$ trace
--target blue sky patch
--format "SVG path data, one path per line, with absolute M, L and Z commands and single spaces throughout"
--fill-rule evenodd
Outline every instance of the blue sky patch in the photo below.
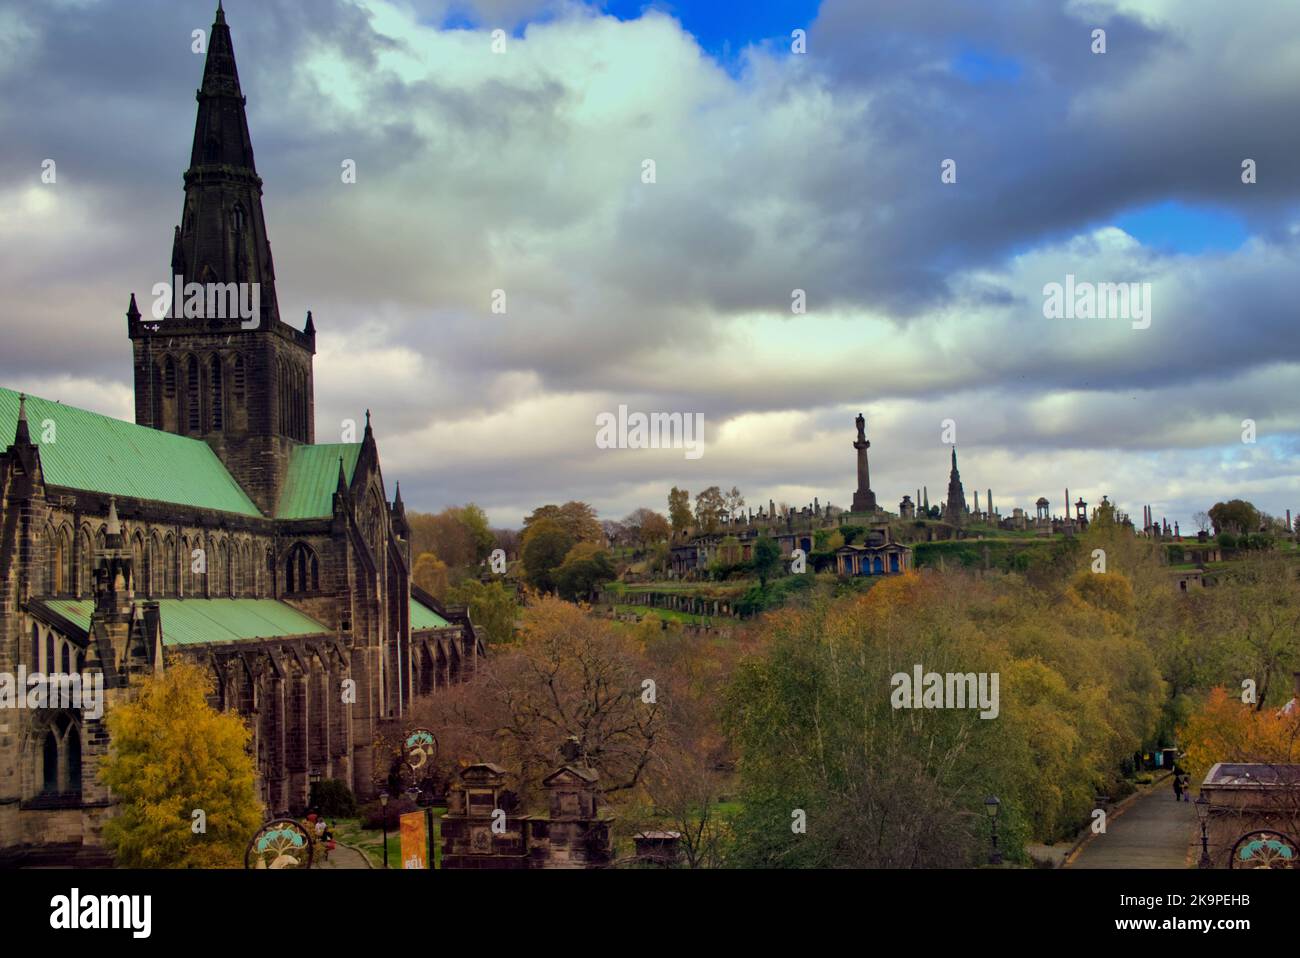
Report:
M 1121 213 L 1112 222 L 1148 247 L 1161 251 L 1194 254 L 1210 251 L 1230 251 L 1240 248 L 1250 236 L 1244 221 L 1234 213 L 1221 209 L 1171 200 Z

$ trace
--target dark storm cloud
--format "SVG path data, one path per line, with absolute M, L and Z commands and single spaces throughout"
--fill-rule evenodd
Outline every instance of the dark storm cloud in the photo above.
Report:
M 861 130 L 874 146 L 862 176 L 839 180 L 852 186 L 851 204 L 871 205 L 890 195 L 892 227 L 858 235 L 863 251 L 884 243 L 901 262 L 930 264 L 932 280 L 957 267 L 995 263 L 1010 250 L 1083 228 L 1126 208 L 1168 198 L 1215 203 L 1238 210 L 1261 233 L 1285 228 L 1300 190 L 1300 124 L 1295 123 L 1294 64 L 1289 85 L 1250 63 L 1249 46 L 1189 49 L 1176 31 L 1178 18 L 1165 27 L 1147 26 L 1130 17 L 1103 13 L 1091 18 L 1066 12 L 1065 1 L 900 4 L 887 0 L 827 0 L 809 34 L 809 55 L 840 84 L 861 88 L 872 96 Z M 897 279 L 871 274 L 858 294 L 883 293 L 896 310 L 921 309 L 939 297 L 940 285 L 906 273 Z M 942 68 L 970 49 L 991 52 L 1020 66 L 1017 79 L 970 82 Z M 1248 155 L 1270 170 L 1269 183 L 1242 190 L 1239 163 Z M 940 186 L 937 167 L 944 157 L 958 161 L 958 184 Z M 1089 52 L 1093 27 L 1107 30 L 1107 53 Z M 1182 4 L 1189 21 L 1206 14 L 1206 3 Z
M 973 442 L 1008 482 L 1032 472 L 1033 451 L 1123 450 L 1134 455 L 1114 470 L 1140 483 L 1143 450 L 1193 451 L 1232 441 L 1233 423 L 1251 415 L 1285 433 L 1297 427 L 1277 397 L 1292 394 L 1300 340 L 1293 332 L 1299 127 L 1293 120 L 1297 70 L 1283 39 L 1300 21 L 1292 4 L 1276 4 L 1253 20 L 1195 1 L 1162 18 L 1100 11 L 1095 23 L 1061 2 L 825 2 L 805 56 L 754 50 L 737 77 L 716 66 L 665 16 L 618 24 L 551 2 L 417 3 L 418 18 L 509 24 L 512 53 L 494 59 L 484 32 L 399 30 L 390 38 L 360 3 L 295 1 L 227 4 L 265 199 L 283 316 L 298 325 L 310 307 L 321 334 L 316 376 L 320 438 L 372 406 L 389 470 L 415 508 L 473 499 L 508 512 L 547 499 L 587 497 L 613 513 L 660 500 L 672 481 L 838 489 L 845 484 L 847 407 L 883 409 L 881 482 L 905 486 L 947 456 L 932 434 L 941 415 L 984 413 Z M 211 24 L 211 5 L 144 1 L 130 5 L 9 4 L 25 38 L 0 71 L 0 191 L 11 200 L 0 279 L 11 309 L 1 321 L 0 382 L 42 381 L 117 415 L 129 415 L 125 299 L 164 277 L 188 159 L 202 59 L 190 51 L 190 31 Z M 808 434 L 790 439 L 756 426 L 697 462 L 596 453 L 592 417 L 617 405 L 704 413 L 711 428 L 799 411 Z M 1230 253 L 1168 256 L 1091 234 L 1127 208 L 1174 199 L 1233 212 L 1261 242 Z M 1135 331 L 1122 321 L 1054 321 L 1043 318 L 1041 288 L 1070 272 L 1098 282 L 1154 282 L 1153 326 Z M 28 196 L 45 156 L 59 160 L 58 190 Z M 1239 183 L 1243 155 L 1260 162 L 1259 185 Z M 1108 54 L 1088 52 L 1091 27 L 1108 30 Z M 940 184 L 939 161 L 957 159 L 958 184 Z M 342 159 L 358 162 L 357 184 L 339 184 Z M 793 289 L 807 291 L 809 314 L 790 313 Z M 642 159 L 657 159 L 658 182 L 640 183 Z M 495 288 L 509 293 L 506 315 L 488 309 Z M 58 377 L 96 381 L 80 395 Z

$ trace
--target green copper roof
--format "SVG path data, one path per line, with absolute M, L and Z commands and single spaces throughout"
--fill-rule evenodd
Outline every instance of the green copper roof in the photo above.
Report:
M 274 516 L 279 519 L 300 519 L 330 516 L 333 510 L 333 495 L 337 488 L 339 460 L 342 456 L 347 482 L 351 482 L 361 447 L 359 443 L 297 446 L 293 449 L 286 478 Z
M 63 487 L 255 516 L 261 514 L 208 445 L 200 440 L 172 434 L 28 395 L 26 407 L 31 440 L 39 446 L 46 482 Z M 14 436 L 19 406 L 18 393 L 0 387 L 0 448 L 8 446 Z
M 192 598 L 192 599 L 159 599 L 164 645 L 170 647 L 260 639 L 270 639 L 332 632 L 328 628 L 283 602 L 273 599 Z M 88 599 L 43 599 L 46 606 L 88 631 L 95 601 Z
M 447 627 L 450 623 L 438 613 L 412 597 L 410 604 L 410 621 L 412 630 L 421 629 Z

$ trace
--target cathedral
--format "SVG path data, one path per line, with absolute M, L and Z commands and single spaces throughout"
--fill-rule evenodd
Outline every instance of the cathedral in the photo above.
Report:
M 230 31 L 220 6 L 210 33 L 180 220 L 173 234 L 169 279 L 189 289 L 254 290 L 252 314 L 172 307 L 161 320 L 142 315 L 133 293 L 125 319 L 134 362 L 134 424 L 0 387 L 0 462 L 0 675 L 75 674 L 103 688 L 103 708 L 59 704 L 0 710 L 0 861 L 91 860 L 102 853 L 101 828 L 114 799 L 97 779 L 98 764 L 110 747 L 105 717 L 129 692 L 130 679 L 161 669 L 173 654 L 198 663 L 212 674 L 212 706 L 240 713 L 250 728 L 262 799 L 269 813 L 300 812 L 315 780 L 342 779 L 361 797 L 376 792 L 373 743 L 382 723 L 400 725 L 415 700 L 471 675 L 484 647 L 464 610 L 444 607 L 411 583 L 409 533 L 399 488 L 388 498 L 370 416 L 340 443 L 316 443 L 313 390 L 314 325 L 310 312 L 299 329 L 278 312 L 274 266 Z

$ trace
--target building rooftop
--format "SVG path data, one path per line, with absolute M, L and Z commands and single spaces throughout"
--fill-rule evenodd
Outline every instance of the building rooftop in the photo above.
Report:
M 410 624 L 412 630 L 447 627 L 450 623 L 436 611 L 412 597 L 410 604 Z
M 296 446 L 292 451 L 285 482 L 280 494 L 275 513 L 276 519 L 302 519 L 332 516 L 333 508 L 333 495 L 337 489 L 340 459 L 342 459 L 345 479 L 350 484 L 352 480 L 361 449 L 360 442 Z
M 238 598 L 158 599 L 165 648 L 319 634 L 333 634 L 332 630 L 285 603 L 274 599 Z M 44 599 L 37 603 L 88 632 L 95 603 L 93 599 Z
M 206 442 L 145 427 L 39 397 L 26 396 L 26 413 L 32 442 L 38 446 L 46 483 L 72 489 L 214 510 L 248 516 L 262 515 Z M 0 387 L 0 441 L 7 445 L 15 433 L 19 407 L 19 393 Z
M 1281 786 L 1293 786 L 1300 785 L 1300 764 L 1234 763 L 1217 763 L 1211 768 L 1202 784 L 1209 786 L 1254 787 Z

